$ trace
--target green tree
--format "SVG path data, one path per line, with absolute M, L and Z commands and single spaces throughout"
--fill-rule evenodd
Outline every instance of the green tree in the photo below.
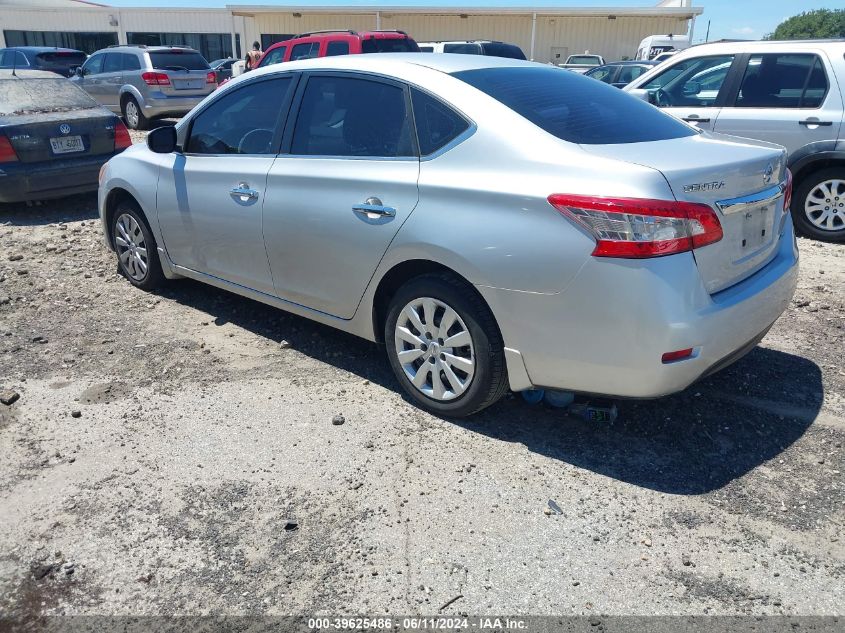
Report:
M 780 24 L 773 33 L 768 35 L 763 39 L 772 40 L 816 39 L 825 38 L 845 38 L 845 9 L 830 10 L 826 9 L 820 9 L 805 12 L 789 18 Z

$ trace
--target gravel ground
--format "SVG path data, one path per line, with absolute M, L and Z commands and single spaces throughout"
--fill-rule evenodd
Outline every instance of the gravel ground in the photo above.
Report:
M 737 364 L 675 396 L 656 401 L 620 403 L 620 417 L 613 424 L 590 424 L 512 396 L 468 421 L 447 421 L 422 412 L 404 400 L 378 347 L 302 319 L 191 281 L 174 282 L 155 295 L 138 291 L 117 275 L 114 258 L 102 245 L 93 194 L 34 206 L 0 205 L 0 388 L 20 395 L 0 413 L 0 615 L 71 614 L 481 614 L 842 614 L 845 597 L 843 446 L 845 435 L 845 246 L 800 240 L 803 272 L 795 301 L 758 348 Z

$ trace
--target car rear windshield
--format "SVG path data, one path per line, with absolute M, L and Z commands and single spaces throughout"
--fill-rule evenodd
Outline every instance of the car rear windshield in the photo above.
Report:
M 679 138 L 696 134 L 691 128 L 647 103 L 616 88 L 590 78 L 555 67 L 524 67 L 488 68 L 456 72 L 452 75 L 499 101 L 547 132 L 565 141 L 581 144 L 617 144 L 645 142 Z
M 497 42 L 482 43 L 485 55 L 524 60 L 527 58 L 526 57 L 522 50 L 517 46 L 509 44 Z
M 593 56 L 572 56 L 568 58 L 568 63 L 572 64 L 593 65 L 599 65 L 599 59 Z
M 81 52 L 52 52 L 48 53 L 42 53 L 37 55 L 37 59 L 41 62 L 41 67 L 47 69 L 54 68 L 62 68 L 74 66 L 81 66 L 87 58 L 85 54 Z
M 97 107 L 97 103 L 85 92 L 64 78 L 10 78 L 0 80 L 0 115 L 57 112 Z
M 174 50 L 168 51 L 149 52 L 149 55 L 153 68 L 160 70 L 206 70 L 210 68 L 204 57 L 195 51 L 189 51 Z
M 362 40 L 362 53 L 419 52 L 419 47 L 413 39 L 404 37 L 402 38 L 373 38 Z

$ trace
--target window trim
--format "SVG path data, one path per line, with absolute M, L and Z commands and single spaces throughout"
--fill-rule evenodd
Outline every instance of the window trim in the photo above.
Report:
M 230 158 L 253 157 L 274 157 L 279 155 L 283 133 L 290 115 L 293 98 L 299 87 L 300 73 L 293 71 L 286 71 L 261 76 L 243 83 L 229 90 L 225 90 L 217 97 L 211 100 L 195 112 L 186 123 L 186 131 L 183 144 L 177 147 L 177 153 L 187 157 L 225 157 Z M 275 125 L 273 141 L 271 152 L 264 154 L 210 154 L 185 151 L 189 145 L 195 120 L 210 107 L 222 98 L 256 84 L 276 79 L 290 77 L 293 85 L 288 90 L 284 100 L 280 103 L 279 112 Z M 179 131 L 177 127 L 177 135 Z
M 785 110 L 794 111 L 807 110 L 814 111 L 823 109 L 831 90 L 831 73 L 825 63 L 823 55 L 817 51 L 796 51 L 789 52 L 749 52 L 738 54 L 737 59 L 741 59 L 741 66 L 736 68 L 732 67 L 730 71 L 736 70 L 736 77 L 730 91 L 726 96 L 726 103 L 721 107 L 741 111 L 746 110 L 750 111 L 755 109 L 764 110 Z M 743 80 L 751 58 L 755 55 L 768 55 L 811 55 L 821 62 L 827 84 L 827 88 L 817 108 L 804 107 L 790 108 L 775 106 L 754 106 L 744 107 L 736 105 Z M 806 84 L 812 74 L 812 69 L 806 79 L 799 104 L 803 103 Z
M 381 161 L 420 161 L 415 121 L 413 117 L 413 110 L 411 102 L 409 84 L 390 77 L 364 71 L 315 70 L 302 71 L 302 79 L 297 88 L 286 123 L 279 157 L 325 160 L 358 160 Z M 402 89 L 406 106 L 406 110 L 409 114 L 411 129 L 412 154 L 408 156 L 354 156 L 330 155 L 292 154 L 291 148 L 294 131 L 298 120 L 305 91 L 309 81 L 313 77 L 333 77 L 358 79 L 391 85 Z
M 449 151 L 469 138 L 477 131 L 477 125 L 470 117 L 466 116 L 463 112 L 433 93 L 429 90 L 413 84 L 409 84 L 409 88 L 415 89 L 423 93 L 427 96 L 440 103 L 462 118 L 468 125 L 464 131 L 436 150 L 426 155 L 422 155 L 419 146 L 419 132 L 416 123 L 416 114 L 413 108 L 413 100 L 411 97 L 411 103 L 414 127 L 414 134 L 417 141 L 417 149 L 421 161 L 430 161 Z

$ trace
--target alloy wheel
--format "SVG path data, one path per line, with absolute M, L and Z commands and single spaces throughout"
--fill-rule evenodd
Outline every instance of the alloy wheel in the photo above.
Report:
M 809 193 L 805 201 L 804 210 L 807 218 L 814 226 L 824 231 L 839 231 L 845 228 L 845 180 L 839 179 L 830 179 L 818 183 Z
M 125 115 L 128 123 L 131 128 L 136 129 L 138 125 L 139 121 L 139 112 L 138 107 L 133 99 L 128 99 L 125 105 Z
M 415 388 L 428 397 L 440 401 L 452 400 L 463 394 L 471 384 L 476 368 L 476 362 L 473 340 L 465 323 L 455 310 L 442 301 L 429 297 L 421 297 L 408 302 L 398 315 L 395 331 L 395 353 L 406 377 Z
M 140 224 L 129 214 L 125 213 L 119 216 L 115 224 L 114 240 L 120 264 L 124 272 L 136 281 L 143 281 L 147 275 L 149 264 L 145 240 Z

